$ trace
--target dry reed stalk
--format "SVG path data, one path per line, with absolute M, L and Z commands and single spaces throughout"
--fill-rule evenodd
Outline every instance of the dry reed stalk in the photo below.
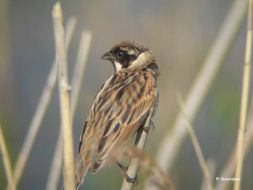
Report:
M 66 50 L 65 33 L 63 25 L 63 16 L 61 6 L 62 5 L 58 2 L 54 5 L 52 13 L 54 26 L 54 31 L 56 51 L 56 60 L 58 67 L 58 73 L 59 95 L 60 102 L 61 124 L 61 128 L 63 133 L 62 137 L 63 141 L 63 150 L 64 172 L 64 185 L 65 189 L 72 190 L 76 189 L 75 188 L 74 165 L 74 154 L 73 145 L 72 124 L 70 106 L 70 87 L 68 83 L 68 79 L 67 58 Z
M 247 127 L 246 129 L 247 131 L 245 135 L 244 146 L 245 150 L 244 151 L 245 157 L 249 151 L 250 148 L 253 144 L 253 96 L 251 99 L 251 107 L 248 120 L 247 123 Z M 228 160 L 225 165 L 220 174 L 219 177 L 232 177 L 234 173 L 236 165 L 236 149 L 237 147 L 235 146 L 233 151 L 231 153 Z M 216 189 L 219 190 L 224 190 L 228 189 L 228 187 L 229 183 L 223 183 L 217 182 L 216 185 Z
M 241 24 L 244 17 L 247 4 L 246 0 L 235 0 L 231 9 L 229 12 L 227 17 L 223 24 L 219 33 L 206 58 L 203 64 L 203 68 L 202 68 L 194 81 L 190 91 L 187 96 L 185 104 L 185 108 L 187 113 L 190 120 L 194 120 L 195 117 L 205 97 L 217 74 L 221 64 L 226 54 L 230 48 L 233 40 L 236 34 L 239 29 Z M 187 133 L 183 114 L 180 112 L 177 117 L 174 123 L 171 131 L 165 136 L 160 145 L 157 154 L 157 161 L 163 169 L 171 168 L 182 144 Z
M 66 25 L 66 53 L 68 52 L 69 46 L 70 43 L 73 37 L 74 32 L 76 27 L 77 21 L 75 17 L 71 17 L 67 20 Z
M 62 164 L 62 133 L 60 129 L 60 131 L 57 140 L 55 149 L 52 161 L 50 166 L 50 170 L 48 175 L 46 187 L 46 190 L 56 190 L 58 186 L 59 179 L 60 179 Z
M 126 174 L 131 178 L 135 178 L 137 174 L 137 172 L 139 165 L 139 159 L 135 158 L 132 158 L 129 165 Z M 136 148 L 143 150 L 148 136 L 148 131 L 144 130 L 143 130 L 141 131 L 140 132 L 140 137 L 136 143 Z M 124 179 L 121 188 L 121 190 L 131 190 L 133 187 L 133 183 L 128 182 L 126 179 Z M 145 123 L 144 128 L 148 129 L 149 128 L 151 127 L 151 114 L 149 114 Z M 154 112 L 152 111 L 154 110 L 150 110 L 150 113 Z
M 26 136 L 22 147 L 17 159 L 15 166 L 14 173 L 14 177 L 17 185 L 22 175 L 30 154 L 36 138 L 41 125 L 43 119 L 47 110 L 49 103 L 51 99 L 54 88 L 56 83 L 57 75 L 57 65 L 54 59 L 54 62 L 51 68 L 45 85 L 43 89 L 42 94 L 39 100 L 39 102 L 36 108 L 35 113 L 29 126 L 29 130 Z M 67 31 L 68 36 L 66 44 L 66 47 L 68 47 L 73 35 L 73 32 L 75 27 L 76 19 L 72 18 L 68 20 Z
M 74 118 L 81 86 L 82 80 L 84 75 L 89 51 L 92 37 L 92 35 L 90 31 L 83 31 L 82 34 L 78 52 L 76 61 L 74 69 L 73 76 L 71 84 L 72 84 L 71 105 L 71 110 L 72 118 Z M 61 135 L 61 131 L 60 131 L 57 142 L 52 162 L 50 169 L 49 175 L 46 188 L 48 190 L 53 190 L 57 189 L 57 185 L 60 178 L 61 169 L 62 163 L 62 154 Z
M 8 186 L 10 190 L 16 190 L 16 184 L 14 179 L 13 176 L 11 165 L 10 159 L 7 148 L 4 138 L 3 132 L 2 131 L 2 127 L 0 123 L 0 150 L 2 154 L 3 165 L 5 170 L 6 176 L 8 182 Z
M 244 156 L 244 140 L 246 124 L 248 110 L 249 88 L 250 81 L 251 59 L 252 42 L 253 22 L 253 17 L 252 19 L 253 13 L 252 14 L 253 8 L 253 0 L 249 0 L 248 3 L 248 9 L 247 28 L 247 32 L 245 50 L 244 71 L 243 71 L 242 92 L 241 97 L 240 118 L 238 133 L 237 142 L 237 149 L 236 156 L 237 160 L 235 174 L 235 178 L 239 178 L 241 179 L 242 173 L 243 164 Z M 241 182 L 241 180 L 239 180 L 235 180 L 234 183 L 234 190 L 240 190 Z
M 62 82 L 60 86 L 60 93 L 61 121 L 63 149 L 63 158 L 64 168 L 63 166 L 64 172 L 63 171 L 64 181 L 64 185 L 65 189 L 74 190 L 75 188 L 74 166 L 74 153 L 73 144 L 72 123 L 70 109 L 70 88 L 68 84 L 63 81 Z
M 214 190 L 212 183 L 212 181 L 211 176 L 209 171 L 208 166 L 204 158 L 203 152 L 201 149 L 200 144 L 196 135 L 193 129 L 193 127 L 187 113 L 185 109 L 185 106 L 182 98 L 179 93 L 178 96 L 178 100 L 180 107 L 180 109 L 184 116 L 185 120 L 185 124 L 194 148 L 200 167 L 208 187 L 207 189 L 212 190 Z
M 47 190 L 50 190 L 57 189 L 57 183 L 59 179 L 60 173 L 61 170 L 59 169 L 57 170 L 56 168 L 61 168 L 62 166 L 62 141 L 61 136 L 62 134 L 60 133 L 57 140 L 57 147 L 55 151 L 54 155 L 50 168 L 51 168 L 48 177 L 46 187 Z M 76 26 L 76 18 L 72 17 L 69 19 L 68 20 L 66 26 L 66 53 L 68 50 L 69 44 L 73 36 L 74 30 Z
M 71 82 L 72 89 L 71 104 L 71 112 L 73 116 L 75 112 L 77 107 L 77 104 L 80 92 L 82 81 L 84 74 L 88 57 L 88 55 L 91 43 L 92 36 L 91 31 L 83 31 L 81 35 L 81 40 L 79 45 L 78 52 L 76 57 L 76 61 Z

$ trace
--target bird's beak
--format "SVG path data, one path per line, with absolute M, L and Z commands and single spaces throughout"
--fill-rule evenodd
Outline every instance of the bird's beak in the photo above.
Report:
M 101 59 L 106 60 L 112 60 L 112 54 L 110 52 L 106 52 L 108 53 L 103 54 L 101 58 Z

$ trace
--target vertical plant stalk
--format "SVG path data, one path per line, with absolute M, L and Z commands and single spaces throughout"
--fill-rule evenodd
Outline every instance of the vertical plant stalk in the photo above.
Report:
M 52 163 L 50 167 L 50 172 L 48 176 L 46 188 L 48 190 L 52 190 L 57 188 L 57 184 L 55 184 L 55 181 L 59 181 L 58 180 L 57 176 L 61 174 L 56 175 L 58 171 L 60 174 L 60 170 L 54 170 L 54 168 L 61 168 L 62 164 L 62 142 L 61 144 L 62 138 L 61 140 L 62 135 L 60 132 L 59 135 L 57 142 L 57 150 L 58 152 L 53 154 L 57 154 L 57 157 L 54 155 Z M 72 17 L 69 19 L 68 20 L 66 26 L 66 52 L 68 52 L 68 48 L 71 40 L 73 36 L 74 31 L 76 26 L 76 18 Z
M 48 108 L 49 103 L 51 99 L 54 88 L 56 83 L 57 75 L 57 65 L 55 59 L 50 70 L 48 77 L 37 106 L 36 109 L 35 113 L 29 126 L 29 129 L 24 141 L 23 145 L 17 159 L 15 166 L 14 173 L 14 177 L 16 184 L 17 185 L 22 175 L 32 149 L 43 119 Z M 75 27 L 76 19 L 72 18 L 68 20 L 66 35 L 67 34 L 66 48 L 68 47 L 73 35 L 73 32 Z
M 76 109 L 82 81 L 86 66 L 89 51 L 91 43 L 92 35 L 90 31 L 83 31 L 82 34 L 78 52 L 71 84 L 72 88 L 71 105 L 71 110 L 72 118 L 74 118 L 75 113 Z M 50 170 L 46 188 L 48 190 L 53 190 L 57 189 L 57 185 L 60 177 L 61 172 L 62 160 L 62 154 L 61 135 L 61 131 L 60 131 L 57 142 Z
M 70 190 L 75 190 L 74 163 L 73 139 L 72 130 L 72 126 L 70 107 L 70 87 L 68 83 L 67 60 L 66 50 L 65 33 L 63 25 L 63 17 L 62 13 L 61 4 L 58 2 L 54 5 L 52 13 L 54 26 L 55 41 L 56 49 L 56 60 L 58 67 L 58 78 L 60 102 L 61 124 L 61 128 L 63 132 L 62 138 L 63 140 L 63 150 L 64 172 L 64 185 L 65 189 Z
M 84 74 L 88 57 L 88 54 L 90 49 L 92 36 L 91 31 L 83 31 L 81 35 L 81 40 L 79 46 L 75 65 L 71 82 L 72 89 L 71 104 L 71 110 L 72 116 L 74 115 L 77 107 L 77 104 L 80 92 L 82 81 Z
M 185 109 L 184 103 L 181 96 L 178 93 L 178 100 L 180 107 L 181 111 L 183 114 L 185 118 L 185 122 L 187 129 L 188 132 L 194 148 L 198 161 L 200 165 L 200 167 L 204 177 L 207 184 L 208 189 L 210 190 L 214 190 L 213 185 L 212 187 L 212 182 L 210 173 L 206 162 L 204 158 L 204 156 L 200 146 L 200 144 L 196 135 L 193 129 L 193 127 L 190 120 L 189 119 L 188 114 Z
M 253 144 L 253 97 L 251 97 L 251 106 L 249 116 L 247 123 L 247 133 L 245 134 L 244 145 L 244 152 L 245 156 L 249 151 L 251 147 Z M 226 163 L 219 176 L 228 177 L 233 177 L 236 165 L 236 156 L 237 147 L 235 146 L 233 151 L 231 153 L 227 162 Z M 219 190 L 226 190 L 230 184 L 231 183 L 223 183 L 217 182 L 216 185 L 216 189 Z
M 62 133 L 60 129 L 60 131 L 57 140 L 55 149 L 52 161 L 50 166 L 50 170 L 48 175 L 46 187 L 46 190 L 56 190 L 58 186 L 59 179 L 60 179 L 62 164 Z
M 70 110 L 70 88 L 67 84 L 62 81 L 60 87 L 60 92 L 61 122 L 62 133 L 63 151 L 63 157 L 64 169 L 63 173 L 64 177 L 64 185 L 65 189 L 74 190 L 75 188 L 74 166 L 74 154 L 73 145 L 72 124 Z
M 253 0 L 249 0 L 248 3 L 248 8 L 247 29 L 247 34 L 246 39 L 245 54 L 244 69 L 243 74 L 242 89 L 241 100 L 240 115 L 240 119 L 238 132 L 237 143 L 237 150 L 236 155 L 237 161 L 236 166 L 235 177 L 241 179 L 242 173 L 243 164 L 244 156 L 244 143 L 247 114 L 248 112 L 248 104 L 250 77 L 251 64 L 252 36 L 252 27 L 253 17 L 252 19 L 253 13 L 252 14 L 253 6 Z M 234 183 L 234 190 L 240 190 L 241 182 L 241 180 L 236 180 Z
M 139 159 L 137 158 L 132 158 L 128 167 L 127 174 L 130 178 L 135 178 L 137 176 L 137 172 L 139 165 Z M 137 149 L 143 150 L 148 136 L 148 131 L 144 130 L 142 130 L 138 142 L 136 142 L 136 145 Z M 131 190 L 133 186 L 133 183 L 129 183 L 126 179 L 124 179 L 121 188 L 121 190 Z M 151 127 L 151 120 L 152 114 L 149 114 L 145 123 L 144 128 L 148 129 L 149 128 Z M 150 113 L 154 112 L 152 111 L 154 110 L 150 110 Z
M 3 164 L 5 171 L 8 183 L 9 189 L 12 190 L 16 190 L 15 180 L 14 180 L 12 172 L 10 159 L 6 145 L 4 138 L 3 132 L 2 131 L 2 127 L 0 123 L 0 149 L 2 156 Z
M 203 64 L 203 66 L 193 84 L 190 91 L 186 97 L 185 106 L 186 111 L 188 114 L 189 119 L 193 121 L 206 95 L 216 76 L 224 58 L 226 54 L 230 48 L 236 34 L 239 29 L 245 14 L 247 5 L 247 0 L 235 0 L 231 9 L 222 27 Z M 172 130 L 165 136 L 160 145 L 158 150 L 156 159 L 159 164 L 161 168 L 168 169 L 173 166 L 174 161 L 176 158 L 187 133 L 183 114 L 184 113 L 180 112 L 177 117 L 173 125 Z

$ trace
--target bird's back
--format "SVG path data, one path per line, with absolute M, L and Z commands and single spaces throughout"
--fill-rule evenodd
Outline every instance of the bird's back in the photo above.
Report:
M 147 115 L 151 107 L 155 105 L 155 100 L 157 100 L 158 92 L 156 84 L 156 76 L 147 70 L 141 70 L 137 72 L 123 72 L 116 73 L 107 80 L 98 93 L 95 99 L 86 122 L 86 126 L 82 135 L 79 151 L 79 155 L 83 158 L 89 157 L 92 162 L 91 166 L 93 171 L 96 172 L 104 163 L 110 151 L 121 145 L 123 143 L 138 129 Z

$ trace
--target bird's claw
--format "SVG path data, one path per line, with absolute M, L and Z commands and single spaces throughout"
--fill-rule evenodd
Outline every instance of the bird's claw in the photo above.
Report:
M 153 121 L 150 121 L 149 125 L 148 126 L 144 126 L 143 129 L 147 134 L 152 127 L 153 131 L 155 129 L 155 125 L 154 125 Z
M 137 176 L 133 177 L 131 177 L 126 174 L 125 173 L 125 178 L 128 183 L 133 183 L 131 184 L 137 185 L 138 183 L 138 177 Z

